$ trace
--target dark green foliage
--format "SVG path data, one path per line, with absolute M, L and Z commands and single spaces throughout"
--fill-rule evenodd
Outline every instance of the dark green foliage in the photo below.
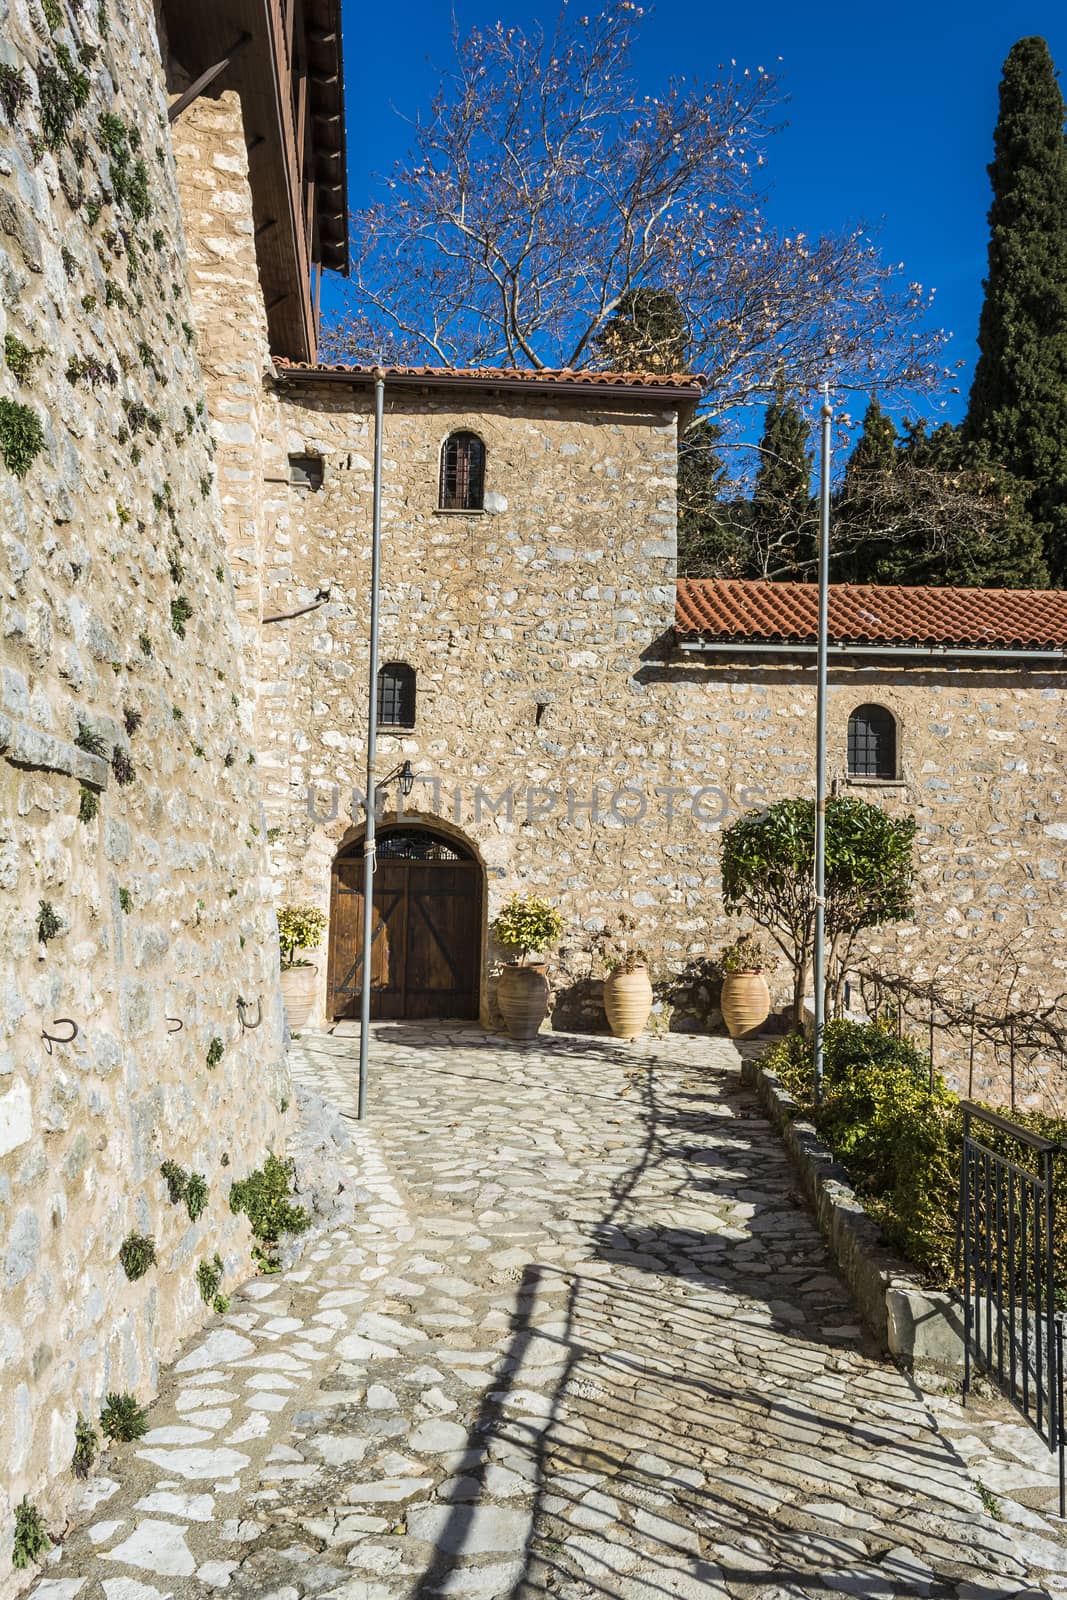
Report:
M 100 1417 L 100 1427 L 105 1436 L 117 1442 L 129 1442 L 141 1438 L 148 1430 L 149 1424 L 146 1409 L 138 1404 L 135 1397 L 130 1392 L 118 1393 L 112 1392 L 107 1395 Z
M 179 595 L 171 604 L 170 609 L 172 630 L 182 639 L 186 638 L 185 625 L 193 615 L 193 608 L 184 595 Z
M 62 10 L 57 0 L 41 0 L 42 9 L 48 26 L 53 32 L 62 26 L 64 19 Z
M 39 903 L 39 908 L 36 927 L 38 941 L 45 944 L 56 937 L 60 931 L 61 923 L 50 901 L 42 899 Z
M 213 1070 L 221 1061 L 224 1053 L 223 1041 L 217 1037 L 213 1037 L 209 1045 L 206 1056 L 206 1065 Z
M 149 657 L 152 655 L 152 643 L 150 635 L 146 632 L 142 631 L 138 637 L 139 646 L 141 651 L 144 656 Z
M 607 323 L 602 327 L 595 339 L 599 365 L 618 372 L 683 373 L 686 369 L 687 323 L 677 298 L 671 291 L 643 285 L 625 292 Z
M 811 576 L 815 558 L 815 525 L 812 513 L 810 485 L 811 457 L 807 450 L 809 427 L 799 408 L 787 400 L 780 386 L 772 403 L 768 406 L 760 446 L 748 533 L 750 575 L 800 581 Z
M 18 383 L 24 383 L 32 376 L 35 365 L 45 353 L 43 347 L 35 348 L 28 347 L 13 334 L 7 333 L 4 340 L 4 356 L 6 364 Z
M 813 948 L 815 913 L 814 882 L 815 808 L 811 799 L 787 799 L 740 817 L 723 832 L 721 851 L 723 902 L 729 912 L 746 912 L 770 935 L 788 960 L 794 975 L 793 1016 L 798 1023 Z M 880 807 L 850 796 L 835 796 L 826 807 L 826 890 L 825 923 L 828 955 L 827 968 L 835 985 L 847 967 L 856 937 L 865 928 L 908 919 L 912 909 L 913 872 L 912 849 L 917 827 L 914 817 L 890 818 Z
M 156 1264 L 156 1253 L 154 1240 L 151 1236 L 130 1232 L 119 1249 L 119 1257 L 127 1278 L 133 1282 L 145 1275 L 151 1266 Z
M 132 912 L 133 904 L 132 896 L 128 888 L 119 886 L 118 895 L 120 909 L 125 913 Z
M 98 792 L 82 782 L 79 793 L 79 807 L 78 816 L 81 823 L 88 824 L 95 820 L 99 812 L 99 797 Z
M 1065 106 L 1046 41 L 1028 36 L 1014 44 L 1004 64 L 990 176 L 993 191 L 985 298 L 978 327 L 979 358 L 974 375 L 964 430 L 968 443 L 984 445 L 989 457 L 1030 487 L 1027 508 L 1043 537 L 1045 558 L 1054 584 L 1067 584 L 1067 199 L 1067 146 L 1064 139 Z
M 821 1106 L 813 1107 L 812 1047 L 795 1035 L 771 1052 L 764 1064 L 779 1074 L 788 1092 L 798 1099 L 831 1149 L 844 1163 L 867 1209 L 876 1217 L 888 1239 L 926 1273 L 943 1283 L 952 1275 L 961 1134 L 957 1100 L 936 1074 L 931 1092 L 929 1060 L 910 1042 L 881 1025 L 832 1021 L 824 1034 L 824 1091 Z
M 93 388 L 105 383 L 113 388 L 118 380 L 118 373 L 112 361 L 105 362 L 95 355 L 79 357 L 72 357 L 68 363 L 65 376 L 72 385 L 83 381 Z
M 125 205 L 134 219 L 140 221 L 147 219 L 152 210 L 148 189 L 148 170 L 142 157 L 133 158 L 132 152 L 136 150 L 139 140 L 135 130 L 129 130 L 121 117 L 105 111 L 98 121 L 98 132 L 101 145 L 110 157 L 109 178 L 115 203 Z
M 835 497 L 833 530 L 834 576 L 840 581 L 968 586 L 1041 587 L 1048 583 L 1040 532 L 1026 510 L 1028 489 L 989 459 L 985 446 L 968 443 L 957 429 L 945 423 L 928 435 L 925 424 L 905 422 L 903 438 L 892 444 L 892 423 L 871 405 L 861 438 L 847 467 L 843 487 Z
M 97 1431 L 89 1421 L 79 1412 L 76 1423 L 75 1436 L 75 1447 L 71 1465 L 72 1471 L 75 1477 L 81 1479 L 87 1478 L 96 1459 L 99 1448 L 99 1440 Z
M 103 737 L 88 724 L 79 721 L 77 733 L 74 742 L 78 748 L 94 756 L 101 757 L 106 756 L 107 744 Z
M 24 1569 L 50 1548 L 51 1544 L 39 1511 L 24 1497 L 15 1508 L 15 1530 L 12 1554 L 12 1565 L 17 1569 Z
M 40 100 L 42 128 L 46 145 L 53 150 L 58 150 L 65 142 L 76 112 L 86 104 L 90 91 L 89 76 L 76 65 L 65 45 L 56 45 L 55 50 L 57 66 L 42 62 L 38 68 L 38 92 Z
M 111 765 L 117 783 L 121 786 L 131 785 L 136 779 L 136 772 L 130 756 L 117 746 L 113 752 Z
M 224 1265 L 217 1252 L 212 1261 L 201 1260 L 196 1273 L 197 1281 L 201 1296 L 205 1303 L 212 1304 L 220 1287 L 224 1274 Z
M 819 1107 L 813 1105 L 813 1052 L 810 1044 L 797 1034 L 777 1045 L 764 1059 L 845 1166 L 867 1210 L 877 1219 L 888 1240 L 934 1281 L 946 1285 L 955 1279 L 955 1241 L 962 1139 L 961 1103 L 936 1072 L 931 1080 L 929 1057 L 910 1039 L 898 1039 L 889 1022 L 858 1024 L 841 1020 L 828 1022 L 824 1037 L 823 1101 Z M 1067 1284 L 1067 1159 L 1053 1163 L 1055 1283 Z M 1067 1144 L 1067 1120 L 1038 1112 L 1012 1112 L 1012 1120 L 1055 1143 Z M 1009 1136 L 983 1129 L 982 1138 L 1000 1154 L 1027 1168 L 1034 1156 Z
M 0 402 L 0 452 L 6 469 L 17 477 L 23 478 L 44 446 L 43 428 L 40 419 L 34 411 L 21 403 L 2 398 Z
M 123 721 L 127 735 L 132 738 L 138 732 L 143 720 L 142 712 L 134 708 L 125 707 L 123 713 Z
M 232 1185 L 230 1192 L 230 1207 L 233 1212 L 247 1214 L 255 1238 L 268 1248 L 266 1254 L 260 1251 L 260 1258 L 269 1262 L 271 1249 L 283 1233 L 301 1233 L 310 1226 L 311 1218 L 306 1210 L 291 1203 L 292 1184 L 295 1178 L 295 1166 L 292 1160 L 282 1160 L 269 1152 L 263 1166 Z
M 105 0 L 101 0 L 96 9 L 97 28 L 102 38 L 107 38 L 109 34 L 109 27 L 110 27 Z
M 181 1167 L 172 1161 L 166 1160 L 161 1164 L 160 1171 L 167 1184 L 168 1192 L 168 1197 L 171 1203 L 178 1203 L 185 1198 L 189 1178 L 189 1174 Z
M 105 281 L 104 297 L 106 306 L 110 308 L 117 305 L 122 308 L 127 308 L 129 303 L 124 291 L 110 278 Z
M 0 62 L 0 106 L 9 124 L 14 125 L 19 115 L 30 100 L 31 92 L 29 83 L 23 68 Z
M 168 553 L 168 566 L 170 577 L 175 584 L 181 584 L 185 574 L 184 566 L 177 550 L 171 549 Z
M 201 1173 L 193 1172 L 189 1175 L 185 1190 L 185 1201 L 190 1221 L 196 1221 L 204 1210 L 207 1204 L 209 1190 L 205 1176 Z

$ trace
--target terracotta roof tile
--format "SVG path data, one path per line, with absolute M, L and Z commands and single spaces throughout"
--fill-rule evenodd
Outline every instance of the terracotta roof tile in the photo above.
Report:
M 658 389 L 683 392 L 688 398 L 698 399 L 704 393 L 701 381 L 691 374 L 677 373 L 616 372 L 562 369 L 533 369 L 494 367 L 468 368 L 440 366 L 386 366 L 381 369 L 385 377 L 432 384 L 453 381 L 490 386 L 501 384 L 539 386 L 550 385 L 573 386 L 595 390 Z M 324 363 L 313 364 L 275 357 L 274 365 L 282 372 L 369 380 L 377 369 L 368 364 Z
M 1033 650 L 1067 650 L 1067 591 L 1053 591 L 881 586 L 837 584 L 829 587 L 829 629 L 831 642 L 846 644 Z M 677 584 L 676 633 L 682 639 L 729 643 L 813 644 L 817 641 L 818 586 L 784 582 L 682 579 Z

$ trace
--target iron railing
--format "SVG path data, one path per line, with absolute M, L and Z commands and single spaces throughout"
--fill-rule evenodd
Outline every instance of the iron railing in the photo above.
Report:
M 1065 1515 L 1065 1448 L 1062 1322 L 1057 1314 L 1054 1245 L 1054 1160 L 1062 1146 L 967 1100 L 962 1103 L 963 1136 L 958 1237 L 958 1264 L 962 1266 L 965 1336 L 963 1395 L 969 1393 L 973 1366 L 983 1370 L 1058 1456 L 1060 1515 Z

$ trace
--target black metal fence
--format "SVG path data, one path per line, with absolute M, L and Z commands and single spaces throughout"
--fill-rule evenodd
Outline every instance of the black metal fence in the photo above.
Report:
M 980 1106 L 963 1101 L 963 1143 L 958 1238 L 963 1290 L 965 1329 L 964 1399 L 969 1391 L 975 1366 L 988 1375 L 1058 1456 L 1060 1515 L 1065 1515 L 1065 1447 L 1062 1324 L 1057 1312 L 1055 1282 L 1053 1164 L 1062 1147 Z

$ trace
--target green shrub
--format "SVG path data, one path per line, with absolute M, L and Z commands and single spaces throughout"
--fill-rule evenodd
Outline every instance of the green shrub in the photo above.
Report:
M 132 912 L 133 904 L 132 896 L 128 888 L 119 886 L 118 895 L 120 909 L 125 913 Z
M 13 125 L 21 112 L 32 98 L 30 86 L 23 68 L 0 62 L 0 105 L 9 124 Z
M 224 1265 L 217 1251 L 212 1261 L 200 1260 L 196 1275 L 199 1290 L 204 1303 L 211 1305 L 216 1297 L 224 1275 Z
M 39 903 L 39 909 L 36 928 L 39 942 L 46 943 L 57 936 L 61 928 L 61 923 L 50 901 L 42 899 Z
M 214 1069 L 221 1062 L 224 1052 L 223 1041 L 216 1036 L 210 1041 L 206 1056 L 206 1063 L 209 1069 Z
M 98 793 L 87 785 L 82 782 L 79 792 L 79 809 L 78 813 L 79 821 L 85 824 L 89 824 L 97 817 L 99 810 L 99 798 Z
M 156 1264 L 156 1253 L 154 1239 L 150 1236 L 131 1232 L 122 1243 L 119 1252 L 119 1257 L 127 1278 L 133 1282 L 145 1275 L 151 1266 Z
M 161 1164 L 160 1171 L 167 1184 L 169 1200 L 173 1205 L 185 1199 L 189 1181 L 189 1175 L 182 1167 L 170 1160 L 166 1160 Z
M 105 1436 L 117 1442 L 128 1442 L 141 1438 L 148 1430 L 149 1426 L 146 1409 L 140 1406 L 133 1395 L 127 1392 L 121 1394 L 112 1392 L 107 1395 L 100 1417 L 100 1427 Z
M 72 1471 L 75 1477 L 81 1479 L 87 1478 L 98 1454 L 99 1444 L 97 1431 L 83 1415 L 79 1413 L 76 1421 L 75 1440 L 75 1447 L 71 1465 Z
M 15 1531 L 12 1554 L 12 1565 L 17 1569 L 24 1569 L 50 1548 L 51 1544 L 39 1511 L 25 1497 L 15 1509 Z
M 935 1072 L 931 1088 L 930 1060 L 910 1039 L 898 1039 L 891 1025 L 879 1022 L 862 1024 L 839 1020 L 828 1023 L 825 1032 L 823 1098 L 820 1107 L 813 1104 L 813 1048 L 798 1034 L 776 1045 L 763 1059 L 846 1168 L 867 1211 L 877 1220 L 888 1240 L 935 1283 L 948 1284 L 955 1279 L 955 1242 L 962 1147 L 962 1116 L 959 1099 Z M 1054 1165 L 1057 1212 L 1055 1247 L 1058 1282 L 1067 1283 L 1067 1161 Z M 1013 1120 L 1046 1138 L 1067 1142 L 1067 1121 L 1038 1113 L 1012 1113 Z M 1008 1136 L 984 1130 L 982 1140 L 1026 1167 L 1031 1155 Z
M 292 1184 L 295 1178 L 295 1166 L 292 1160 L 282 1160 L 269 1152 L 263 1166 L 232 1185 L 230 1192 L 230 1207 L 233 1212 L 247 1214 L 255 1238 L 268 1249 L 255 1252 L 258 1260 L 269 1270 L 276 1267 L 271 1252 L 283 1233 L 300 1234 L 310 1226 L 311 1218 L 306 1210 L 291 1203 Z
M 558 940 L 565 926 L 564 916 L 547 901 L 533 895 L 521 896 L 514 892 L 490 925 L 490 934 L 503 948 L 517 952 L 524 962 L 528 954 L 543 952 Z
M 196 1221 L 206 1207 L 209 1193 L 206 1179 L 203 1173 L 194 1172 L 189 1175 L 185 1190 L 184 1198 L 190 1221 Z
M 182 639 L 186 638 L 185 625 L 194 614 L 192 605 L 184 595 L 180 595 L 170 604 L 171 625 L 174 632 Z
M 289 967 L 297 964 L 296 951 L 318 947 L 326 926 L 326 917 L 322 911 L 312 906 L 282 906 L 277 910 L 279 941 L 282 966 Z
M 23 478 L 44 446 L 44 436 L 42 424 L 35 411 L 21 403 L 4 398 L 0 400 L 0 454 L 7 470 L 17 477 Z
M 29 380 L 37 362 L 45 353 L 44 347 L 32 348 L 27 346 L 13 334 L 7 333 L 4 339 L 4 357 L 6 365 L 20 384 Z

